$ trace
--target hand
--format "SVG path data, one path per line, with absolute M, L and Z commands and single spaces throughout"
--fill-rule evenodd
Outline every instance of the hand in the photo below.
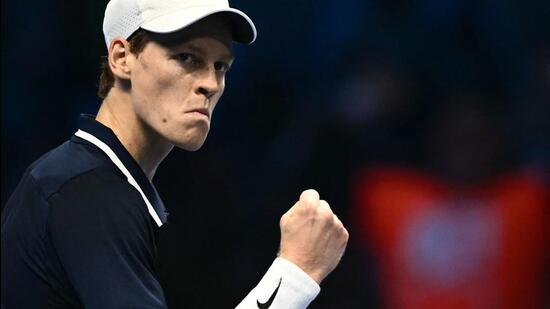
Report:
M 282 216 L 280 221 L 281 237 L 279 256 L 292 262 L 298 266 L 319 284 L 338 264 L 345 250 L 349 235 L 343 224 L 332 211 L 328 203 L 321 199 L 317 191 L 309 189 L 303 192 L 298 202 Z

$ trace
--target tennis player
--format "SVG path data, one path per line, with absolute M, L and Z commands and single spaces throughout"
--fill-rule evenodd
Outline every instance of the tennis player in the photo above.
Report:
M 166 301 L 154 270 L 159 229 L 167 220 L 164 206 L 151 181 L 158 167 L 174 146 L 191 151 L 197 150 L 203 145 L 210 127 L 213 111 L 224 90 L 224 78 L 233 61 L 231 42 L 250 44 L 256 39 L 256 29 L 249 17 L 240 11 L 230 7 L 226 0 L 112 0 L 106 7 L 103 28 L 108 54 L 101 77 L 99 93 L 104 99 L 96 116 L 82 114 L 78 131 L 65 143 L 45 154 L 28 168 L 2 213 L 1 232 L 1 296 L 2 308 L 166 308 Z M 257 285 L 236 308 L 305 308 L 319 294 L 321 281 L 337 266 L 346 247 L 348 232 L 315 190 L 307 190 L 280 220 L 281 240 L 278 256 Z

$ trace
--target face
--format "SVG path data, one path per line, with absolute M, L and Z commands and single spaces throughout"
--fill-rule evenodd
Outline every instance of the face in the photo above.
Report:
M 131 59 L 131 72 L 130 76 L 132 100 L 137 117 L 165 140 L 170 143 L 186 150 L 194 151 L 202 146 L 208 134 L 214 109 L 225 88 L 225 75 L 233 60 L 230 48 L 231 36 L 222 20 L 210 17 L 175 34 L 153 36 L 153 40 L 147 44 L 141 53 Z

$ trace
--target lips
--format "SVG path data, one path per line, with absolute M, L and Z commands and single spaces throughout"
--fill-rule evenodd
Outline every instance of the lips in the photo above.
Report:
M 210 118 L 210 114 L 208 109 L 206 108 L 196 108 L 198 109 L 193 109 L 186 112 L 189 113 L 194 113 L 194 112 L 202 114 L 209 118 Z

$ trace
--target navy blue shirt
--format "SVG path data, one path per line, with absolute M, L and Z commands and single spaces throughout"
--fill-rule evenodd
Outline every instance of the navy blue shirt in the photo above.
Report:
M 111 130 L 88 116 L 83 115 L 80 120 L 80 132 L 63 144 L 44 155 L 29 167 L 2 212 L 1 225 L 1 300 L 3 308 L 166 308 L 166 302 L 154 268 L 159 229 L 166 220 L 165 209 L 154 187 L 137 163 L 126 150 Z

